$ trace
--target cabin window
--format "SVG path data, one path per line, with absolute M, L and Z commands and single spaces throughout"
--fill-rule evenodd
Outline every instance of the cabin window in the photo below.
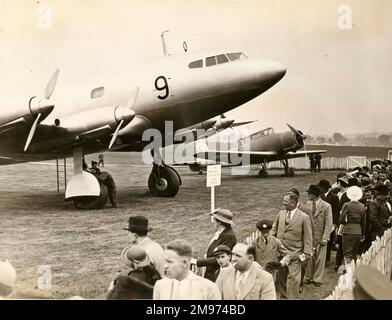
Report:
M 238 53 L 227 53 L 227 55 L 231 62 L 232 61 L 239 60 L 243 60 L 247 59 L 246 55 L 241 52 L 236 52 Z
M 217 56 L 217 60 L 218 64 L 220 64 L 224 63 L 229 62 L 229 59 L 225 56 L 227 55 L 222 54 Z
M 104 87 L 98 87 L 92 90 L 90 95 L 92 99 L 95 99 L 103 96 L 104 94 Z
M 202 68 L 203 66 L 203 61 L 202 59 L 200 60 L 194 61 L 190 63 L 189 63 L 188 67 L 191 68 Z
M 210 57 L 207 57 L 206 60 L 206 64 L 207 68 L 209 66 L 216 65 L 216 57 L 214 56 Z

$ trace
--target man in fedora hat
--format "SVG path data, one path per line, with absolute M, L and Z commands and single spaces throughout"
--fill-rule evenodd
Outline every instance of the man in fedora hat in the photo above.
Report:
M 162 278 L 164 275 L 164 252 L 161 246 L 156 242 L 152 240 L 148 237 L 148 232 L 152 230 L 148 225 L 148 219 L 143 216 L 131 216 L 129 219 L 128 228 L 123 229 L 129 231 L 128 235 L 131 245 L 137 245 L 145 249 L 152 263 L 161 276 Z
M 370 204 L 368 209 L 369 221 L 369 229 L 371 237 L 371 241 L 375 241 L 377 236 L 381 237 L 385 231 L 387 229 L 391 227 L 391 212 L 386 202 L 387 202 L 389 195 L 389 189 L 387 185 L 379 184 L 375 186 L 376 197 Z
M 333 245 L 335 240 L 336 232 L 339 222 L 340 213 L 339 206 L 339 199 L 337 195 L 331 191 L 332 186 L 328 180 L 322 179 L 317 186 L 318 186 L 320 190 L 320 195 L 321 199 L 330 204 L 332 211 L 332 229 L 330 234 L 330 238 L 327 245 L 326 259 L 326 263 L 330 261 L 331 252 L 334 245 Z
M 216 271 L 220 268 L 213 254 L 213 250 L 220 245 L 226 245 L 231 251 L 237 242 L 236 234 L 232 228 L 233 222 L 233 215 L 231 211 L 227 209 L 219 208 L 210 213 L 216 232 L 214 236 L 211 240 L 208 246 L 205 258 L 199 259 L 192 259 L 192 263 L 194 263 L 199 267 L 206 267 L 204 277 L 212 281 L 215 281 L 215 277 Z
M 316 185 L 310 185 L 307 191 L 309 200 L 307 203 L 308 208 L 306 212 L 309 216 L 311 222 L 312 228 L 313 249 L 314 251 L 307 264 L 304 283 L 307 284 L 312 283 L 316 286 L 320 286 L 323 278 L 325 265 L 327 245 L 330 238 L 330 234 L 332 230 L 332 210 L 331 205 L 320 198 L 321 192 L 320 188 Z

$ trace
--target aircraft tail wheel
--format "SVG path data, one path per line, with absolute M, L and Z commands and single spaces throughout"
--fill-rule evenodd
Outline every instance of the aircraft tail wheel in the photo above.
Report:
M 107 201 L 108 197 L 108 191 L 107 186 L 103 184 L 99 179 L 100 191 L 100 195 L 97 197 L 88 196 L 82 197 L 79 198 L 74 200 L 74 206 L 78 209 L 85 210 L 102 209 L 105 205 Z
M 265 170 L 260 170 L 258 174 L 258 177 L 261 178 L 267 178 L 268 176 L 268 172 Z
M 149 189 L 153 196 L 164 197 L 174 197 L 177 193 L 179 189 L 181 182 L 179 178 L 178 174 L 173 168 L 165 166 L 158 169 L 153 168 L 148 180 L 148 185 Z M 159 169 L 159 176 L 158 178 L 157 171 Z

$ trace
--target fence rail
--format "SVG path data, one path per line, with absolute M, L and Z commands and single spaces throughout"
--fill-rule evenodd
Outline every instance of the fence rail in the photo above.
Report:
M 372 244 L 368 251 L 361 255 L 361 257 L 355 261 L 354 260 L 348 265 L 346 265 L 346 273 L 340 277 L 337 285 L 331 295 L 324 300 L 353 300 L 353 288 L 355 281 L 355 269 L 360 265 L 368 265 L 378 270 L 391 279 L 392 267 L 392 230 L 390 227 L 381 238 L 378 237 Z
M 331 157 L 321 158 L 321 168 L 324 170 L 347 170 L 352 169 L 358 166 L 364 166 L 366 165 L 370 167 L 370 162 L 374 160 L 378 160 L 381 158 L 371 158 L 352 156 L 354 157 L 345 157 L 341 158 Z M 289 159 L 289 166 L 297 169 L 310 170 L 310 162 L 308 158 L 295 158 L 293 159 Z M 269 164 L 269 168 L 274 169 L 283 169 L 283 166 L 280 161 L 274 161 Z

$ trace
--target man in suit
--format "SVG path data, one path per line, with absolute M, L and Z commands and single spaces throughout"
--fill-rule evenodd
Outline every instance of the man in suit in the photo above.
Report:
M 324 272 L 327 246 L 332 228 L 332 206 L 320 198 L 320 188 L 316 185 L 310 185 L 308 192 L 309 201 L 307 202 L 308 212 L 312 227 L 312 236 L 314 253 L 310 259 L 307 266 L 304 283 L 307 284 L 312 283 L 316 286 L 320 286 L 322 282 Z
M 222 269 L 217 279 L 216 283 L 222 295 L 222 300 L 276 300 L 276 293 L 272 275 L 264 270 L 254 261 L 255 251 L 254 246 L 242 243 L 237 243 L 232 250 L 232 267 Z
M 226 245 L 230 250 L 234 247 L 237 242 L 236 234 L 232 228 L 233 222 L 233 215 L 230 210 L 218 208 L 211 213 L 213 223 L 216 230 L 217 230 L 214 236 L 211 240 L 208 246 L 207 251 L 205 258 L 197 259 L 192 259 L 191 263 L 197 265 L 197 267 L 206 267 L 204 277 L 212 281 L 216 280 L 215 276 L 216 272 L 220 267 L 217 262 L 213 254 L 214 249 L 220 245 Z
M 387 229 L 391 227 L 391 211 L 387 205 L 387 201 L 389 196 L 389 188 L 385 185 L 379 184 L 375 186 L 376 197 L 370 204 L 368 209 L 369 221 L 369 229 L 371 238 L 371 242 L 372 241 L 376 240 L 376 236 L 381 237 L 385 231 Z
M 301 275 L 301 263 L 311 256 L 312 252 L 312 232 L 310 218 L 306 213 L 297 208 L 298 202 L 298 196 L 292 192 L 283 197 L 283 204 L 286 209 L 279 212 L 272 228 L 272 234 L 281 241 L 290 254 L 290 263 L 285 267 L 279 269 L 277 276 L 277 285 L 279 294 L 282 299 L 296 299 L 298 298 Z
M 221 300 L 221 294 L 216 284 L 209 280 L 199 276 L 190 271 L 190 261 L 193 251 L 192 245 L 186 240 L 179 239 L 171 242 L 166 246 L 165 253 L 165 272 L 166 278 L 157 281 L 154 286 L 153 297 L 154 300 Z
M 339 197 L 335 193 L 331 192 L 331 186 L 329 180 L 320 180 L 318 186 L 321 192 L 320 195 L 321 199 L 330 204 L 332 211 L 332 224 L 333 222 L 332 228 L 327 246 L 326 259 L 326 264 L 330 261 L 330 257 L 332 249 L 334 246 L 335 237 L 338 225 L 339 225 L 340 210 L 339 209 Z
M 255 247 L 255 259 L 258 264 L 263 267 L 263 269 L 271 273 L 275 277 L 276 275 L 275 268 L 270 269 L 268 266 L 269 263 L 279 262 L 281 267 L 287 266 L 290 261 L 290 255 L 288 250 L 284 246 L 280 240 L 274 237 L 271 233 L 273 222 L 268 219 L 263 219 L 257 223 L 256 227 L 262 234 L 255 240 L 253 244 Z

